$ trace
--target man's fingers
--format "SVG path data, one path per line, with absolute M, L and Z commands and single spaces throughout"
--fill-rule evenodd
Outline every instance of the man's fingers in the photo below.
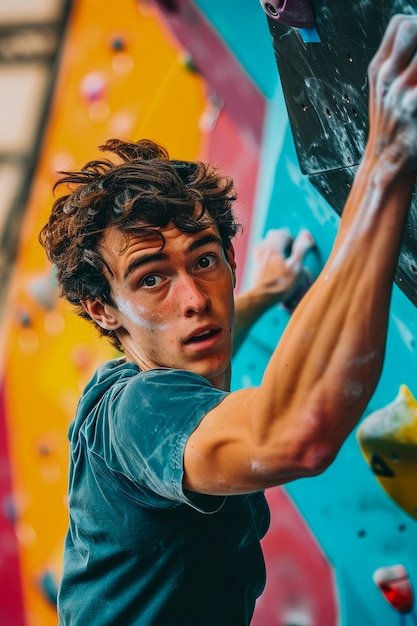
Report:
M 397 62 L 405 62 L 408 56 L 408 62 L 413 54 L 415 47 L 414 41 L 417 16 L 413 15 L 403 15 L 397 14 L 392 17 L 389 23 L 376 53 L 371 63 L 374 67 L 379 67 L 388 59 L 394 56 Z
M 270 229 L 262 241 L 255 247 L 251 275 L 251 281 L 254 285 L 260 280 L 271 288 L 277 289 L 277 293 L 282 293 L 283 288 L 292 291 L 296 287 L 302 272 L 304 258 L 306 254 L 315 244 L 313 237 L 306 229 L 301 230 L 295 239 L 288 228 Z M 287 257 L 288 249 L 290 252 Z
M 279 229 L 272 229 L 268 231 L 265 237 L 265 243 L 276 249 L 282 253 L 292 244 L 293 238 L 289 229 L 287 228 L 281 228 Z
M 287 264 L 292 267 L 294 271 L 299 271 L 303 263 L 305 255 L 310 249 L 314 247 L 315 242 L 311 234 L 307 229 L 302 229 L 294 240 L 292 247 L 291 254 L 287 260 Z
M 396 15 L 391 20 L 388 26 L 379 48 L 369 66 L 369 74 L 371 85 L 378 77 L 383 93 L 401 72 L 407 69 L 413 61 L 417 47 L 417 16 L 403 15 Z
M 262 240 L 254 247 L 253 256 L 254 261 L 252 273 L 253 281 L 256 277 L 258 272 L 262 270 L 262 266 L 266 263 L 268 259 L 274 258 L 278 253 L 283 259 L 285 250 L 291 246 L 293 238 L 288 228 L 281 228 L 279 229 L 272 229 L 268 231 L 263 240 Z

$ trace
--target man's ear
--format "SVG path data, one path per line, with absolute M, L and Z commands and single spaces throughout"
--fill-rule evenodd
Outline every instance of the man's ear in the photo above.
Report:
M 227 260 L 231 268 L 233 276 L 233 281 L 235 287 L 236 285 L 236 266 L 235 253 L 234 248 L 232 243 L 231 242 L 226 252 Z
M 93 300 L 86 300 L 81 302 L 84 309 L 99 326 L 106 330 L 113 331 L 121 327 L 117 317 L 117 312 L 115 308 L 103 302 L 99 299 L 95 299 Z

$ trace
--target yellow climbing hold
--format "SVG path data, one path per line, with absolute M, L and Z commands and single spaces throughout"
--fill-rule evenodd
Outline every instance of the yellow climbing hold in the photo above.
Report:
M 361 450 L 381 486 L 396 503 L 413 518 L 417 520 L 417 402 L 413 395 L 406 385 L 401 385 L 398 395 L 393 402 L 366 417 L 360 425 L 357 431 L 357 439 Z

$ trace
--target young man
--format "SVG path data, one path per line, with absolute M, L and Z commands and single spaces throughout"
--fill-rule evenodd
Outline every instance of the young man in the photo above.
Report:
M 71 458 L 69 493 L 70 521 L 59 600 L 60 625 L 248 625 L 266 577 L 259 541 L 268 528 L 268 515 L 263 489 L 321 472 L 329 465 L 365 409 L 378 381 L 382 367 L 392 284 L 415 177 L 417 144 L 417 17 L 395 16 L 370 67 L 370 132 L 365 153 L 345 208 L 333 251 L 322 273 L 296 309 L 268 365 L 261 387 L 229 392 L 234 320 L 233 294 L 235 267 L 232 243 L 236 228 L 231 209 L 234 196 L 231 182 L 207 165 L 170 161 L 166 153 L 152 142 L 126 143 L 111 140 L 105 147 L 118 155 L 118 164 L 98 160 L 61 179 L 72 187 L 69 193 L 58 199 L 40 238 L 56 268 L 64 295 L 124 352 L 124 358 L 103 364 L 85 390 L 70 430 Z M 242 337 L 257 316 L 279 298 L 280 282 L 265 280 L 239 301 L 238 332 Z M 288 267 L 282 260 L 284 298 L 295 283 L 305 247 L 301 242 Z

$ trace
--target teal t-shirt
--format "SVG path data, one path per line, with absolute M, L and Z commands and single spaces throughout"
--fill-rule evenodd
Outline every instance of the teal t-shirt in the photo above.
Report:
M 263 493 L 226 497 L 209 496 L 184 491 L 182 485 L 184 448 L 189 437 L 206 413 L 222 401 L 226 393 L 216 389 L 204 378 L 182 370 L 158 369 L 140 372 L 135 364 L 116 359 L 103 365 L 85 389 L 69 432 L 71 447 L 69 486 L 70 523 L 65 545 L 63 575 L 58 597 L 59 626 L 244 626 L 250 623 L 255 603 L 265 584 L 265 568 L 259 540 L 266 532 L 269 522 L 269 512 Z

